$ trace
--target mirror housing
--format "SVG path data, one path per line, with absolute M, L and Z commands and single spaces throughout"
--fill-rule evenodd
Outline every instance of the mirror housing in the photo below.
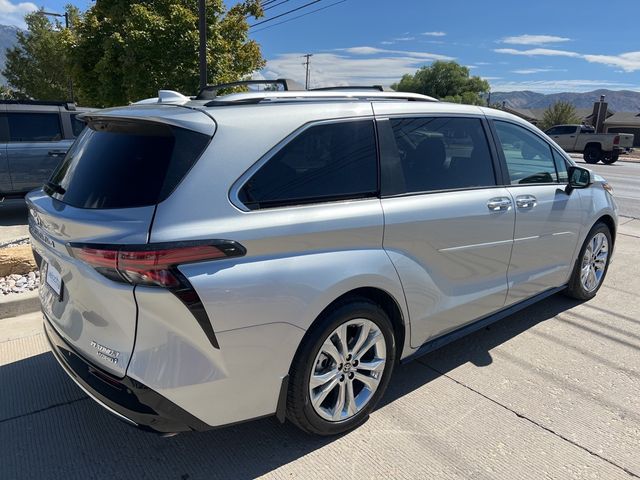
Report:
M 568 194 L 572 189 L 583 189 L 589 187 L 593 182 L 593 175 L 591 171 L 585 168 L 577 166 L 570 166 L 568 169 L 568 180 L 569 178 L 567 189 Z

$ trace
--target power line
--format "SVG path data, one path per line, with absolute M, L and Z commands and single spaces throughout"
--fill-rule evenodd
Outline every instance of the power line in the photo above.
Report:
M 325 6 L 305 13 L 276 23 L 259 29 L 252 31 L 255 33 L 280 25 L 287 23 L 306 16 L 315 13 L 329 8 L 336 5 L 346 2 L 348 0 L 340 0 Z
M 268 6 L 267 8 L 263 8 L 264 11 L 266 11 L 279 6 L 291 0 L 283 0 L 273 5 Z
M 250 25 L 250 28 L 272 21 L 276 19 L 284 16 L 312 5 L 321 1 L 323 0 L 314 0 L 312 1 L 307 3 L 303 5 L 290 10 L 283 13 L 256 23 L 252 25 Z

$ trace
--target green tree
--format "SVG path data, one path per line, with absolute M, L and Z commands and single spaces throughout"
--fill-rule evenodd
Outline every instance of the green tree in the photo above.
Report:
M 488 92 L 490 87 L 488 82 L 477 76 L 471 76 L 468 68 L 453 61 L 435 61 L 431 65 L 422 67 L 414 75 L 408 74 L 404 75 L 398 83 L 392 85 L 393 90 L 418 93 L 435 97 L 441 100 L 449 102 L 482 105 L 486 104 L 481 95 Z
M 197 2 L 193 0 L 101 0 L 88 9 L 77 26 L 77 43 L 72 53 L 74 78 L 90 105 L 101 106 L 119 105 L 156 95 L 159 89 L 173 89 L 186 94 L 197 93 L 199 79 L 198 62 L 198 47 L 199 43 Z M 248 16 L 258 17 L 263 15 L 259 0 L 246 0 L 227 10 L 223 0 L 208 0 L 207 5 L 207 56 L 208 80 L 215 83 L 233 81 L 243 78 L 265 65 L 257 42 L 248 39 Z
M 571 103 L 563 101 L 558 101 L 546 109 L 543 115 L 543 117 L 538 127 L 543 131 L 555 125 L 570 124 L 579 124 L 580 120 L 575 108 Z
M 40 10 L 24 16 L 29 31 L 18 31 L 16 44 L 13 48 L 7 49 L 7 57 L 5 67 L 2 72 L 13 92 L 13 97 L 25 97 L 43 100 L 60 100 L 69 98 L 70 60 L 69 53 L 74 43 L 74 34 L 72 29 L 67 29 L 58 21 L 51 22 Z M 78 10 L 72 6 L 66 6 L 72 26 L 78 19 Z

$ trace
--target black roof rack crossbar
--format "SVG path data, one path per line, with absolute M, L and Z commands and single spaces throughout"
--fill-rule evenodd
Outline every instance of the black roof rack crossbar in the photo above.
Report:
M 239 81 L 206 86 L 199 92 L 195 99 L 198 100 L 215 100 L 218 91 L 225 89 L 237 87 L 243 87 L 253 85 L 280 85 L 284 91 L 301 91 L 305 88 L 296 82 L 290 79 L 277 79 L 273 80 L 245 80 Z
M 313 91 L 351 91 L 349 90 L 357 91 L 365 91 L 370 90 L 383 92 L 388 91 L 394 91 L 386 88 L 384 86 L 380 85 L 356 86 L 350 86 L 339 86 L 321 87 L 310 89 L 308 90 Z

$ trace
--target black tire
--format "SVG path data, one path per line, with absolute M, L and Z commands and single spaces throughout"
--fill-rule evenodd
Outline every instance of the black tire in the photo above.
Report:
M 586 163 L 591 164 L 596 164 L 601 160 L 602 156 L 602 152 L 599 146 L 595 145 L 588 145 L 585 149 L 583 153 L 583 157 Z
M 287 418 L 298 427 L 308 433 L 325 436 L 339 434 L 354 429 L 366 421 L 370 413 L 384 393 L 390 380 L 396 357 L 396 348 L 393 327 L 389 318 L 383 309 L 368 299 L 358 297 L 338 305 L 321 315 L 304 337 L 294 359 L 290 370 L 287 400 Z M 341 325 L 352 319 L 368 319 L 378 327 L 384 336 L 386 347 L 386 362 L 377 388 L 366 405 L 353 416 L 341 421 L 330 421 L 323 418 L 316 412 L 311 403 L 309 389 L 310 377 L 315 366 L 314 362 L 325 340 Z
M 607 273 L 610 259 L 610 254 L 612 246 L 612 240 L 611 233 L 608 226 L 602 222 L 598 222 L 592 228 L 587 235 L 576 261 L 568 286 L 564 293 L 568 296 L 580 300 L 588 300 L 594 297 L 597 293 L 604 281 Z M 603 273 L 595 289 L 588 291 L 583 285 L 581 279 L 581 267 L 584 256 L 590 242 L 599 233 L 603 233 L 606 237 L 608 244 L 608 253 Z
M 602 162 L 605 164 L 612 164 L 619 160 L 619 154 L 615 153 L 614 153 L 610 156 L 604 157 L 602 158 Z

